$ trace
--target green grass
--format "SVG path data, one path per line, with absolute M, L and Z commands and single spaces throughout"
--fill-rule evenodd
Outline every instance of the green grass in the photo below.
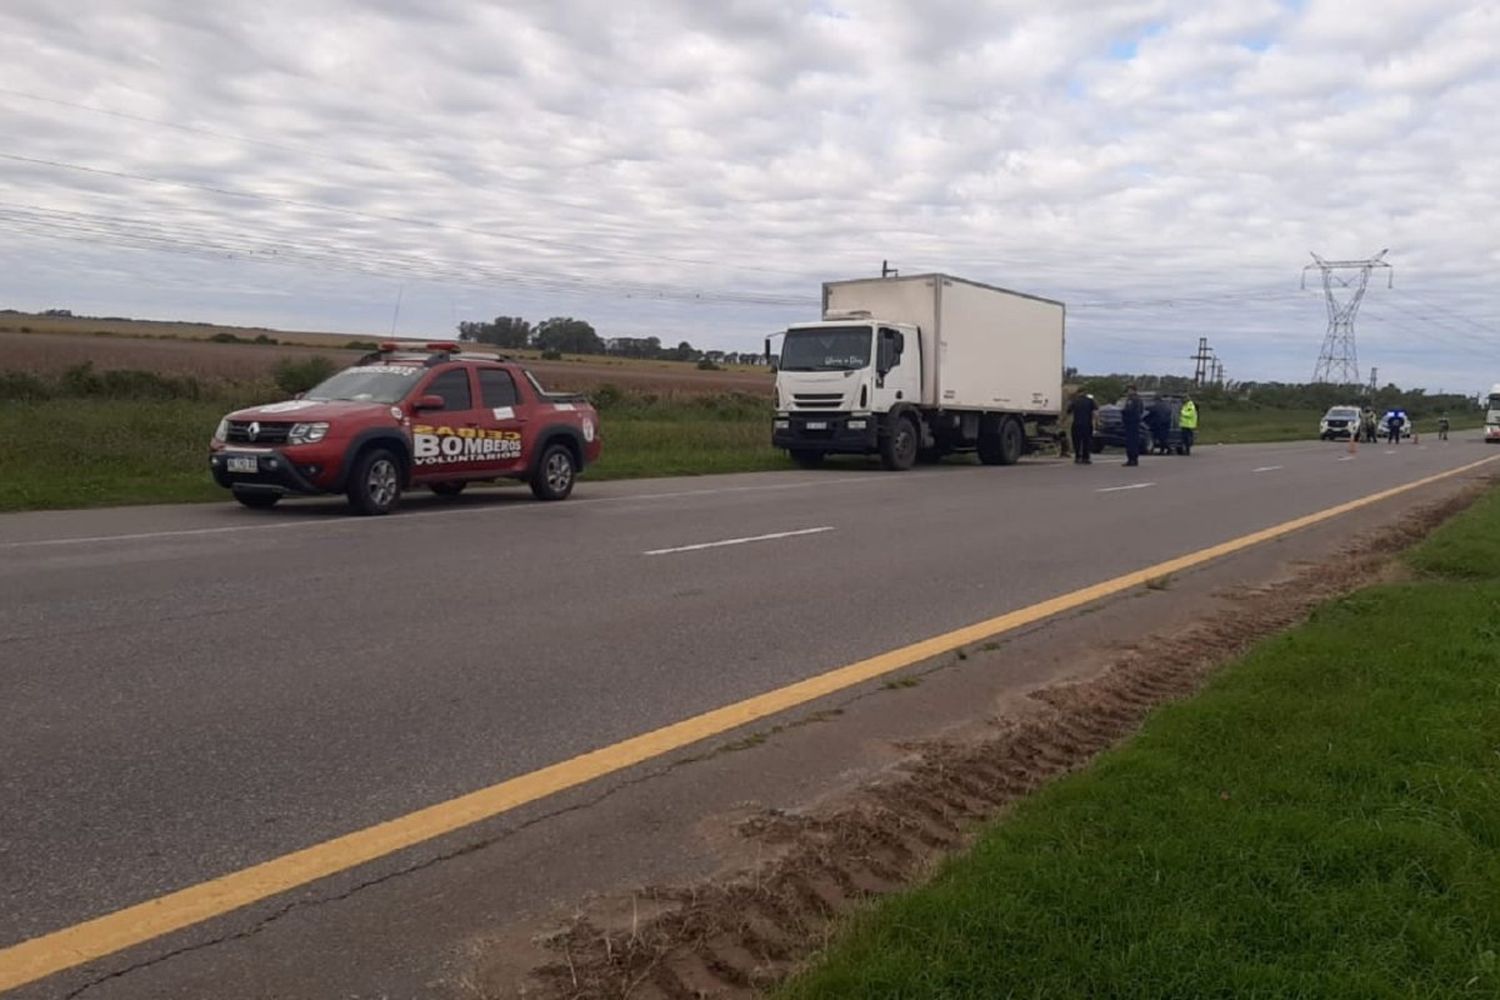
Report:
M 0 403 L 0 512 L 146 503 L 221 500 L 227 496 L 210 478 L 206 463 L 209 437 L 222 414 L 242 402 L 178 400 L 153 402 L 98 399 L 72 399 Z M 733 408 L 718 413 L 702 406 L 662 407 L 603 415 L 605 448 L 602 460 L 585 473 L 592 480 L 767 470 L 791 467 L 784 454 L 769 447 L 769 416 Z
M 213 429 L 227 408 L 225 403 L 183 400 L 152 402 L 113 400 L 65 400 L 34 403 L 0 403 L 0 511 L 219 499 L 225 495 L 210 479 L 207 466 L 207 448 Z
M 39 398 L 32 402 L 0 401 L 0 511 L 222 499 L 223 494 L 209 479 L 205 462 L 207 438 L 223 413 L 274 391 L 265 387 L 204 387 L 202 399 Z M 763 402 L 741 395 L 652 402 L 622 396 L 602 412 L 605 446 L 602 461 L 587 471 L 587 479 L 598 480 L 790 469 L 787 457 L 769 446 L 769 414 Z M 1318 416 L 1310 411 L 1206 413 L 1200 440 L 1225 442 L 1306 439 Z
M 1201 424 L 1197 441 L 1206 444 L 1227 444 L 1288 441 L 1316 439 L 1320 419 L 1325 410 L 1229 410 L 1217 411 L 1200 409 Z M 1458 415 L 1452 418 L 1452 431 L 1457 432 L 1483 427 L 1483 413 Z M 1418 433 L 1436 438 L 1437 430 L 1436 418 L 1417 419 Z
M 1158 711 L 1129 745 L 1021 803 L 1011 816 L 986 830 L 971 853 L 947 863 L 929 886 L 886 901 L 850 922 L 821 963 L 783 989 L 783 998 L 1214 997 L 1494 997 L 1500 994 L 1500 540 L 1500 493 L 1493 493 L 1409 557 L 1421 576 L 1414 582 L 1372 588 L 1321 608 L 1306 626 L 1264 643 L 1192 700 Z

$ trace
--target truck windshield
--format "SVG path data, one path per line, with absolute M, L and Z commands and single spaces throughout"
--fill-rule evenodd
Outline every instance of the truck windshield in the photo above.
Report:
M 347 369 L 334 375 L 307 392 L 303 398 L 324 401 L 366 401 L 391 404 L 404 398 L 424 371 L 423 367 L 412 365 L 369 365 Z
M 779 368 L 784 371 L 842 371 L 862 369 L 870 365 L 872 351 L 873 335 L 871 326 L 852 326 L 789 330 L 784 339 Z

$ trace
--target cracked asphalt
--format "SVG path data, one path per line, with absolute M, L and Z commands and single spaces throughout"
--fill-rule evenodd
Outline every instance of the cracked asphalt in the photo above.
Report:
M 450 503 L 419 499 L 393 518 L 354 520 L 333 504 L 309 503 L 254 513 L 227 504 L 0 516 L 0 949 L 234 871 L 820 672 L 1361 496 L 1497 454 L 1472 439 L 1364 450 L 1349 462 L 1342 446 L 1307 444 L 1217 447 L 1124 469 L 1106 454 L 1091 468 L 1038 460 L 1008 470 L 949 465 L 895 476 L 863 468 L 582 486 L 572 502 L 546 506 L 512 491 L 480 492 Z M 358 968 L 363 948 L 378 948 L 392 996 L 439 993 L 434 966 L 421 952 L 395 957 L 407 910 L 392 876 L 436 867 L 506 878 L 473 858 L 482 845 L 610 796 L 628 800 L 663 760 L 362 866 L 20 989 L 16 996 L 194 996 L 211 979 L 215 996 L 377 996 L 326 982 L 304 995 L 288 980 L 247 976 L 243 960 L 215 960 L 226 945 L 287 925 L 324 948 L 340 937 L 323 902 L 360 894 L 363 912 L 381 914 L 389 931 L 341 942 L 350 954 L 326 968 Z M 475 880 L 424 882 L 424 897 L 498 921 L 516 916 L 514 900 L 502 904 Z M 542 870 L 564 858 L 583 876 L 606 845 L 557 840 L 530 861 Z M 635 815 L 635 833 L 661 820 Z M 183 967 L 178 987 L 160 970 Z

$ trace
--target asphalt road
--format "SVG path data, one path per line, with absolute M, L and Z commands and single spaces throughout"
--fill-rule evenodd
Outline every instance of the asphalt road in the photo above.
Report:
M 1415 446 L 1366 446 L 1351 460 L 1343 445 L 1303 444 L 1200 448 L 1191 458 L 1149 458 L 1133 470 L 1104 455 L 1091 467 L 1035 460 L 1010 469 L 947 465 L 898 475 L 863 469 L 590 485 L 565 504 L 539 504 L 517 491 L 479 493 L 454 502 L 416 501 L 388 519 L 350 519 L 338 505 L 305 502 L 257 513 L 228 504 L 0 516 L 0 948 L 502 780 L 812 674 L 1374 492 L 1500 453 L 1469 436 Z

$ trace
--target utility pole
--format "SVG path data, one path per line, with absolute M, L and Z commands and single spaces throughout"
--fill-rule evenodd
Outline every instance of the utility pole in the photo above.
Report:
M 1372 365 L 1370 372 L 1370 376 L 1368 384 L 1368 388 L 1369 394 L 1373 397 L 1377 389 L 1378 384 L 1377 379 L 1378 368 Z
M 1208 372 L 1208 363 L 1212 360 L 1213 356 L 1208 345 L 1207 337 L 1199 337 L 1197 354 L 1188 357 L 1195 362 L 1194 386 L 1201 389 L 1205 384 Z
M 1222 388 L 1224 384 L 1224 366 L 1222 360 L 1215 355 L 1212 360 L 1212 381 L 1217 387 Z
M 1389 270 L 1388 287 L 1393 286 L 1393 267 L 1384 261 L 1387 249 L 1370 258 L 1358 260 L 1327 261 L 1313 253 L 1314 263 L 1304 266 L 1301 287 L 1306 288 L 1307 271 L 1314 269 L 1320 270 L 1328 312 L 1328 326 L 1312 382 L 1352 386 L 1361 383 L 1355 341 L 1354 321 L 1373 270 L 1379 268 Z M 1340 272 L 1354 272 L 1346 277 Z

